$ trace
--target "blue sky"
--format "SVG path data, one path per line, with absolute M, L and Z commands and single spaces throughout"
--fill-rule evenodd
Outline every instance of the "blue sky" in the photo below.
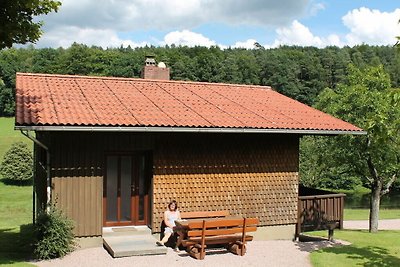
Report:
M 115 47 L 131 45 L 133 47 L 148 45 L 162 46 L 166 44 L 186 45 L 190 46 L 199 45 L 208 46 L 217 45 L 223 48 L 230 47 L 252 48 L 255 41 L 266 47 L 276 47 L 280 45 L 298 45 L 324 47 L 328 45 L 349 46 L 365 43 L 373 45 L 393 45 L 396 41 L 395 36 L 400 35 L 400 1 L 394 0 L 233 0 L 76 0 L 62 0 L 62 5 L 58 13 L 54 13 L 38 18 L 44 21 L 44 34 L 36 45 L 40 47 L 68 47 L 74 42 L 105 47 Z

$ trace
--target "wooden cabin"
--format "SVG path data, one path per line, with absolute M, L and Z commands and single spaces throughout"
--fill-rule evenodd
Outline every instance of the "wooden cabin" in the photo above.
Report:
M 18 73 L 16 79 L 16 128 L 34 141 L 35 169 L 34 185 L 35 191 L 35 209 L 40 210 L 51 198 L 75 223 L 75 234 L 79 237 L 101 237 L 104 227 L 117 226 L 146 225 L 155 233 L 159 232 L 163 214 L 169 201 L 177 199 L 180 211 L 202 211 L 229 210 L 232 215 L 260 218 L 260 223 L 257 239 L 292 239 L 295 235 L 298 213 L 299 173 L 299 140 L 302 135 L 364 134 L 362 129 L 305 105 L 276 92 L 270 87 L 262 86 L 176 81 L 157 78 L 157 67 L 151 65 L 152 79 L 120 78 Z M 162 69 L 162 77 L 168 77 Z

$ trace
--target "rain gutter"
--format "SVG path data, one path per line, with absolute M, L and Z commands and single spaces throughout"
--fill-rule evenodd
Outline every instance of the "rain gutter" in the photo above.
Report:
M 186 132 L 199 133 L 277 133 L 311 135 L 339 135 L 343 134 L 358 135 L 365 135 L 368 133 L 362 130 L 358 131 L 334 130 L 318 130 L 296 129 L 268 129 L 246 128 L 210 128 L 188 127 L 132 127 L 112 126 L 108 127 L 102 126 L 15 126 L 15 130 L 36 131 L 66 131 L 89 132 L 171 132 L 182 133 Z

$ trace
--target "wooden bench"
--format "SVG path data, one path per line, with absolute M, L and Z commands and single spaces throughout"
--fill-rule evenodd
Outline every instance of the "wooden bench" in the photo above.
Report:
M 208 218 L 216 218 L 230 216 L 229 211 L 225 210 L 221 210 L 223 211 L 204 211 L 186 212 L 181 212 L 180 214 L 182 219 L 189 219 Z
M 211 219 L 197 220 L 188 223 L 187 230 L 187 239 L 183 240 L 182 244 L 190 255 L 195 258 L 200 260 L 204 259 L 207 245 L 218 244 L 223 244 L 230 252 L 242 256 L 246 253 L 246 242 L 253 240 L 253 236 L 248 234 L 249 232 L 253 232 L 257 230 L 257 226 L 260 221 L 256 218 L 220 218 L 218 219 Z
M 184 212 L 180 212 L 181 219 L 200 219 L 217 218 L 226 217 L 230 215 L 229 211 L 225 210 L 221 210 L 223 211 L 204 211 Z M 177 237 L 176 235 L 172 235 L 167 243 L 167 246 L 169 246 L 173 247 L 175 245 L 173 244 L 177 242 Z M 162 220 L 160 228 L 161 229 L 160 234 L 160 241 L 164 236 L 164 231 L 166 226 L 164 220 Z

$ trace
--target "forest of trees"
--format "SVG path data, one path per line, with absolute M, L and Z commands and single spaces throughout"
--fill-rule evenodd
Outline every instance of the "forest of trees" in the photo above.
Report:
M 251 50 L 241 49 L 221 49 L 217 47 L 164 47 L 118 48 L 104 49 L 75 43 L 68 48 L 48 48 L 36 49 L 32 47 L 17 49 L 13 48 L 0 51 L 0 116 L 13 116 L 14 108 L 15 72 L 24 72 L 70 74 L 124 77 L 139 77 L 146 55 L 154 55 L 157 61 L 164 61 L 171 69 L 171 80 L 182 80 L 266 85 L 271 86 L 278 91 L 286 95 L 309 105 L 313 105 L 319 93 L 327 87 L 335 89 L 339 83 L 345 82 L 348 73 L 347 68 L 350 63 L 360 68 L 371 66 L 383 65 L 385 70 L 390 76 L 392 87 L 399 87 L 400 81 L 400 57 L 393 46 L 374 46 L 364 45 L 340 48 L 336 47 L 328 47 L 321 49 L 313 47 L 290 47 L 286 46 L 274 49 L 265 49 L 261 46 Z
M 75 43 L 70 48 L 50 48 L 36 49 L 32 47 L 17 49 L 13 48 L 0 51 L 0 116 L 14 116 L 15 72 L 23 72 L 90 75 L 122 77 L 139 77 L 147 55 L 155 56 L 157 61 L 164 61 L 171 70 L 171 79 L 178 80 L 267 85 L 284 94 L 309 105 L 318 107 L 333 115 L 338 108 L 326 104 L 334 103 L 335 95 L 344 94 L 343 87 L 350 87 L 362 83 L 352 81 L 352 71 L 373 68 L 379 73 L 386 72 L 387 90 L 400 87 L 400 55 L 395 47 L 362 45 L 353 47 L 328 47 L 324 48 L 285 46 L 274 49 L 265 49 L 261 46 L 251 50 L 241 49 L 221 49 L 217 47 L 164 47 L 120 48 L 104 49 Z M 350 168 L 351 172 L 343 169 L 351 163 L 341 161 L 329 154 L 336 148 L 341 152 L 335 154 L 348 155 L 342 151 L 356 150 L 339 138 L 308 137 L 302 139 L 300 172 L 302 181 L 308 185 L 316 187 L 351 189 L 358 185 L 363 185 L 372 189 L 373 184 L 366 183 L 360 175 L 354 174 L 354 168 Z M 392 175 L 398 176 L 400 156 L 398 150 L 398 137 L 391 144 L 393 155 Z M 360 126 L 369 128 L 369 124 L 364 124 L 362 119 L 353 121 L 338 114 L 334 114 Z M 321 106 L 321 96 L 326 92 L 328 87 L 333 100 L 325 97 L 325 106 Z M 398 136 L 398 118 L 390 122 L 394 134 Z M 382 156 L 377 156 L 375 164 L 379 164 L 385 160 Z M 359 158 L 357 162 L 365 168 L 365 160 Z M 394 112 L 383 109 L 383 117 Z M 368 74 L 359 74 L 360 79 Z M 341 100 L 335 104 L 339 108 Z M 369 75 L 373 80 L 375 75 Z M 366 153 L 371 153 L 367 148 Z

